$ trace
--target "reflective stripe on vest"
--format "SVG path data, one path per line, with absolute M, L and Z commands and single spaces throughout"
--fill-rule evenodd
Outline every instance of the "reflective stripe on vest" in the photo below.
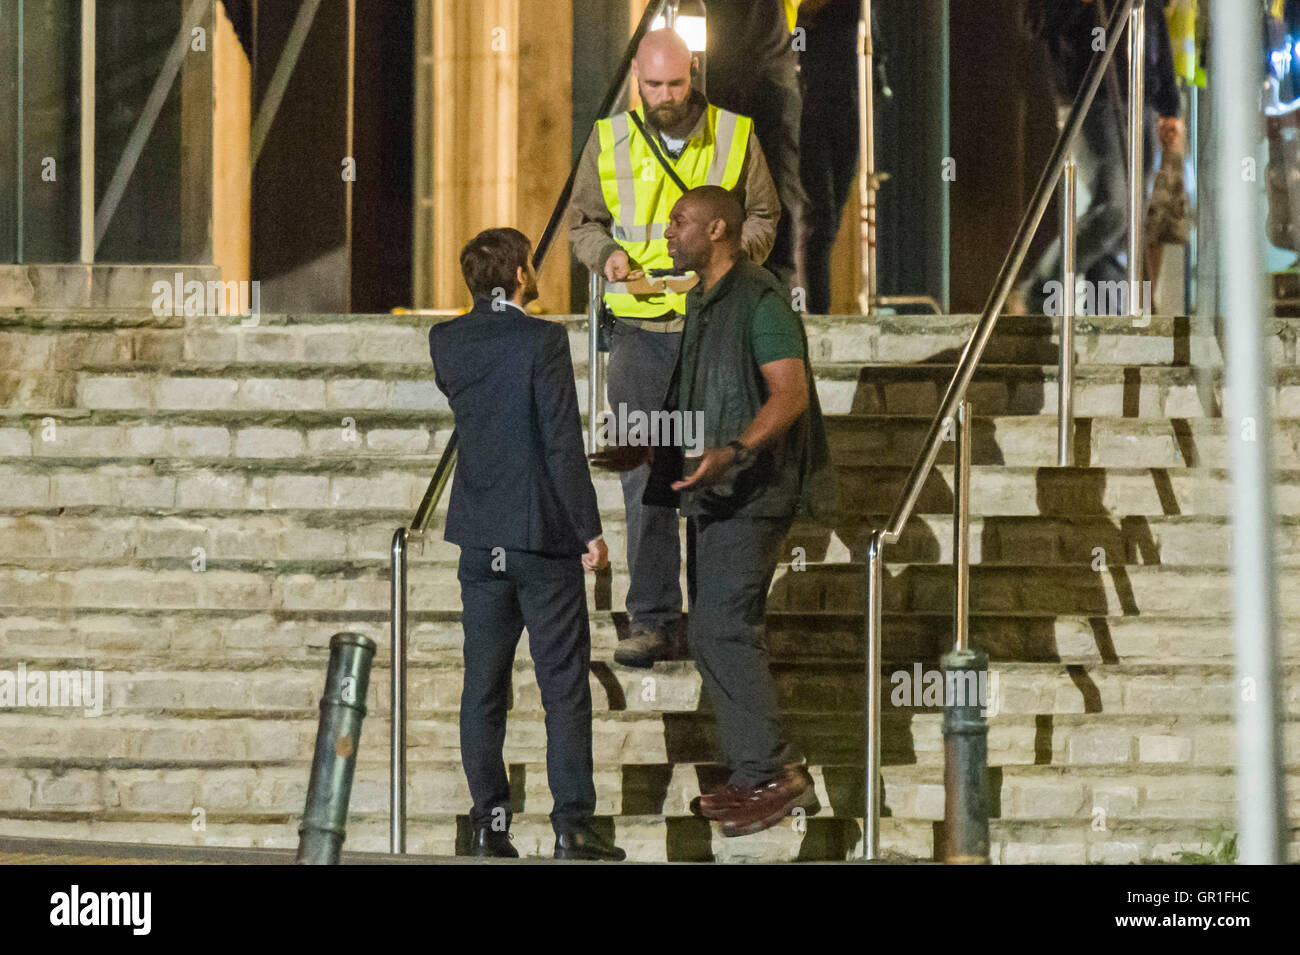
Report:
M 625 112 L 596 122 L 599 140 L 598 167 L 603 195 L 612 219 L 611 234 L 638 268 L 647 270 L 673 268 L 664 235 L 672 207 L 683 193 L 668 176 Z M 689 188 L 710 184 L 733 190 L 738 185 L 752 128 L 752 119 L 709 105 L 702 133 L 687 141 L 680 158 L 671 162 L 676 173 Z M 614 314 L 635 318 L 655 318 L 671 310 L 685 313 L 685 294 L 633 295 L 617 289 L 622 283 L 606 290 L 605 301 Z

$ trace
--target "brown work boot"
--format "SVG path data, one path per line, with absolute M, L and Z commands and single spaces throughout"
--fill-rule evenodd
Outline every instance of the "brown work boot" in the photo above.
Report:
M 812 779 L 803 766 L 785 768 L 773 779 L 757 787 L 743 790 L 739 801 L 720 806 L 715 818 L 720 824 L 723 837 L 733 837 L 757 833 L 775 825 L 797 808 L 810 809 L 818 804 Z
M 614 662 L 620 665 L 636 668 L 651 668 L 656 661 L 668 659 L 672 653 L 671 631 L 667 628 L 655 628 L 639 624 L 633 624 L 628 638 L 618 642 L 614 655 Z

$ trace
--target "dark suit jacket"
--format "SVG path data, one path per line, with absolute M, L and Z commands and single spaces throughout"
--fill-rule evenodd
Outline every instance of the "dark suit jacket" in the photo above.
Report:
M 465 548 L 520 550 L 559 556 L 584 554 L 587 542 L 602 534 L 599 511 L 586 459 L 568 339 L 563 326 L 527 315 L 510 305 L 494 312 L 488 301 L 479 301 L 469 313 L 433 327 L 429 336 L 436 384 L 449 399 L 459 437 L 459 453 L 449 504 L 445 538 Z

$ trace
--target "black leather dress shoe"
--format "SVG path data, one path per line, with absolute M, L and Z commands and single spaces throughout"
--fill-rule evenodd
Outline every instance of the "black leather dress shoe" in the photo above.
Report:
M 519 858 L 519 853 L 512 844 L 508 831 L 498 831 L 485 826 L 475 828 L 471 835 L 469 854 L 476 857 Z
M 627 857 L 625 851 L 617 847 L 589 828 L 584 828 L 562 833 L 557 833 L 553 858 L 563 860 L 622 861 Z

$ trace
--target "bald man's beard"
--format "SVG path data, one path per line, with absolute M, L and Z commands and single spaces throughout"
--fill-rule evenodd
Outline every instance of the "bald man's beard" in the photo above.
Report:
M 647 108 L 647 116 L 658 129 L 670 129 L 683 122 L 689 114 L 692 103 L 688 100 L 680 104 L 672 103 L 664 103 L 652 108 Z

